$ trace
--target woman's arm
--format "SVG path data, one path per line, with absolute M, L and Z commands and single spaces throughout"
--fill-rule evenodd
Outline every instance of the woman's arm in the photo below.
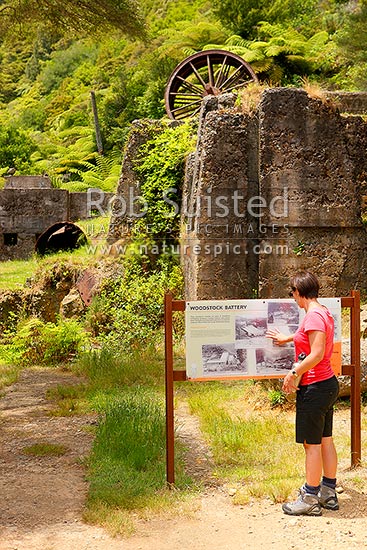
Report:
M 308 334 L 310 345 L 310 352 L 304 360 L 299 364 L 295 370 L 298 376 L 300 376 L 318 364 L 323 358 L 325 353 L 326 339 L 326 334 L 321 331 L 309 331 Z M 284 379 L 283 384 L 283 390 L 286 393 L 292 393 L 296 389 L 297 389 L 294 383 L 295 379 L 291 371 L 289 372 Z

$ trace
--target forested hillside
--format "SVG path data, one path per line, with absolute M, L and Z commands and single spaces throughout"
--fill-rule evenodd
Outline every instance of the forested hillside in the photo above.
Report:
M 367 0 L 141 0 L 136 4 L 134 0 L 92 0 L 88 3 L 67 0 L 61 3 L 54 1 L 0 0 L 0 177 L 13 167 L 17 174 L 49 173 L 54 184 L 74 190 L 83 190 L 94 185 L 113 191 L 119 171 L 121 151 L 132 120 L 139 118 L 160 118 L 165 116 L 163 98 L 165 85 L 172 70 L 184 58 L 194 52 L 214 47 L 227 49 L 242 56 L 255 70 L 261 81 L 271 85 L 299 86 L 306 80 L 328 89 L 365 90 L 367 85 Z M 97 152 L 91 100 L 92 90 L 96 97 L 104 151 Z

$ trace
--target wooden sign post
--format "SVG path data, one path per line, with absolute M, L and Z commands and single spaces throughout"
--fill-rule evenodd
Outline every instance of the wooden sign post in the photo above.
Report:
M 352 289 L 349 296 L 340 298 L 341 302 L 341 308 L 350 308 L 350 364 L 342 365 L 341 374 L 351 377 L 351 467 L 360 466 L 361 458 L 361 373 L 360 350 L 360 292 Z M 174 382 L 187 380 L 186 370 L 175 370 L 173 352 L 173 312 L 184 312 L 186 308 L 186 302 L 182 300 L 173 300 L 172 294 L 168 292 L 165 296 L 164 305 L 165 327 L 165 382 L 166 404 L 166 477 L 168 485 L 173 485 L 175 481 L 174 454 Z

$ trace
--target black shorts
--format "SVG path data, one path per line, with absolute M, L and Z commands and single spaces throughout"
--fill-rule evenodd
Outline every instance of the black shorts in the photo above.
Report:
M 317 444 L 321 444 L 322 437 L 328 437 L 332 436 L 333 422 L 333 407 L 337 399 L 339 392 L 339 386 L 337 378 L 334 375 L 332 378 L 319 382 L 299 387 L 297 392 L 296 409 L 296 442 L 300 443 Z

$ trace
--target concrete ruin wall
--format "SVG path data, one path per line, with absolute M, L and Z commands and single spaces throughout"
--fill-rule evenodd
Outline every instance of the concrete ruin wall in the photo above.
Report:
M 0 260 L 15 259 L 25 259 L 33 252 L 36 241 L 40 234 L 56 221 L 66 220 L 68 211 L 68 191 L 57 189 L 5 189 L 0 192 L 0 222 L 2 230 L 2 242 L 0 242 Z
M 222 299 L 254 297 L 284 297 L 287 293 L 290 275 L 297 269 L 306 268 L 313 270 L 320 278 L 324 295 L 344 295 L 352 288 L 365 288 L 367 271 L 367 234 L 361 218 L 361 211 L 366 190 L 367 163 L 366 159 L 367 125 L 359 116 L 344 116 L 331 104 L 309 97 L 304 90 L 289 88 L 264 90 L 257 112 L 251 115 L 241 114 L 228 98 L 208 98 L 204 100 L 200 121 L 197 151 L 190 161 L 185 184 L 189 204 L 201 200 L 204 205 L 199 214 L 190 220 L 186 214 L 183 220 L 186 229 L 183 239 L 189 252 L 182 257 L 186 278 L 186 299 Z M 228 212 L 223 208 L 214 208 L 213 204 L 229 206 Z
M 75 192 L 69 193 L 68 218 L 69 221 L 73 221 L 85 219 L 95 216 L 106 216 L 110 214 L 115 195 L 115 193 L 103 191 L 99 189 L 89 189 L 88 192 Z
M 90 206 L 106 213 L 113 194 L 95 190 L 86 193 L 70 193 L 66 190 L 52 188 L 49 178 L 42 176 L 13 176 L 6 178 L 5 188 L 0 191 L 0 261 L 12 259 L 25 259 L 32 254 L 38 237 L 48 228 L 57 222 L 74 221 L 91 217 Z
M 258 182 L 257 160 L 258 130 L 255 120 L 226 108 L 226 97 L 216 98 L 212 96 L 204 103 L 199 130 L 197 151 L 188 165 L 184 189 L 187 205 L 182 211 L 183 243 L 182 261 L 184 266 L 186 285 L 186 295 L 188 299 L 230 298 L 236 296 L 251 296 L 257 286 L 258 261 L 252 250 L 254 243 L 252 237 L 257 235 L 257 220 L 251 220 L 247 211 L 243 209 L 243 203 L 257 194 Z M 253 230 L 248 239 L 243 239 L 243 228 L 250 225 L 253 221 Z M 241 197 L 243 201 L 237 200 L 237 210 L 231 197 Z
M 301 90 L 286 89 L 276 93 L 270 89 L 264 94 L 259 112 L 260 153 L 259 157 L 260 191 L 269 205 L 274 196 L 281 194 L 288 187 L 288 211 L 281 224 L 288 224 L 288 233 L 275 240 L 288 245 L 289 251 L 284 256 L 273 249 L 272 254 L 259 256 L 259 279 L 262 297 L 283 295 L 291 273 L 296 269 L 306 267 L 318 274 L 321 280 L 323 293 L 330 296 L 347 294 L 351 288 L 366 289 L 367 262 L 367 234 L 361 218 L 362 200 L 365 193 L 367 170 L 366 154 L 367 142 L 367 124 L 359 117 L 345 117 L 332 107 L 318 100 L 312 100 Z M 267 208 L 265 222 L 268 228 L 277 221 Z

